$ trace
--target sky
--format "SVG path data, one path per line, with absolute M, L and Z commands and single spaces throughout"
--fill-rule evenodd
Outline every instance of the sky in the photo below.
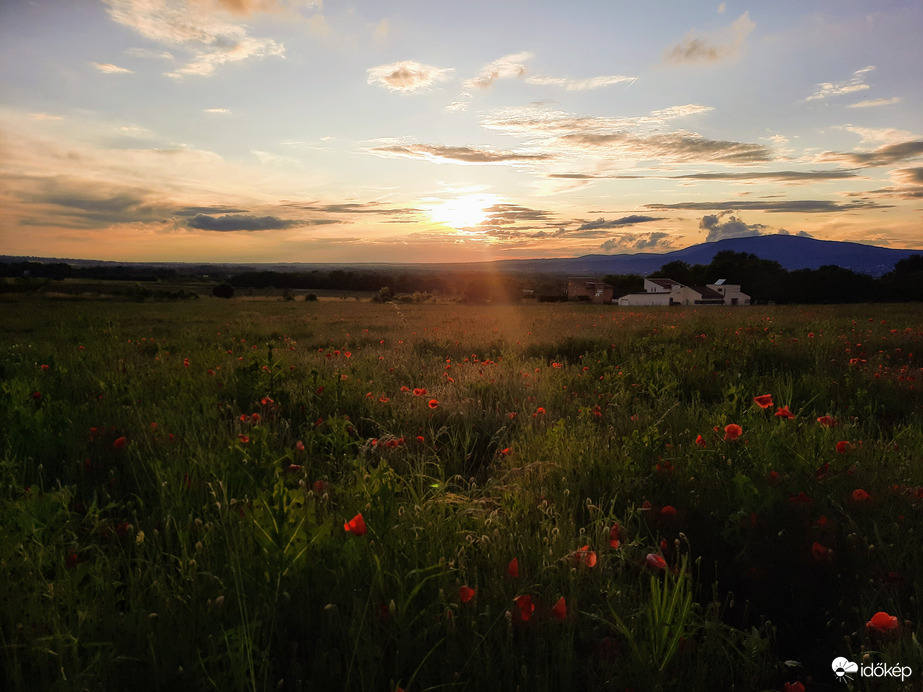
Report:
M 923 249 L 923 4 L 919 0 L 726 2 L 586 0 L 580 2 L 396 0 L 1 0 L 0 5 L 0 254 L 131 261 L 246 262 L 451 262 L 668 251 L 723 238 L 782 233 L 900 248 Z

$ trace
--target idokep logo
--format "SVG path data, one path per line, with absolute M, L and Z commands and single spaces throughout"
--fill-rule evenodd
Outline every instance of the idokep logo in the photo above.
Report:
M 883 678 L 887 677 L 898 678 L 903 681 L 912 674 L 911 666 L 901 666 L 899 663 L 893 666 L 879 662 L 860 665 L 843 657 L 838 657 L 832 661 L 832 669 L 838 680 L 844 683 L 853 679 L 850 675 L 857 673 L 864 678 Z

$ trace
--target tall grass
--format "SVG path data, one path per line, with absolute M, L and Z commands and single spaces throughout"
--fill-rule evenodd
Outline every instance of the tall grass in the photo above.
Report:
M 0 584 L 0 669 L 7 689 L 371 690 L 782 689 L 785 684 L 834 689 L 833 658 L 923 665 L 919 636 L 923 582 L 923 432 L 920 389 L 923 326 L 917 306 L 643 310 L 571 305 L 469 306 L 218 301 L 155 305 L 19 299 L 6 304 L 0 320 Z M 897 617 L 894 629 L 866 625 L 879 610 Z M 774 405 L 761 409 L 753 397 L 771 393 Z M 347 523 L 361 513 L 364 532 Z

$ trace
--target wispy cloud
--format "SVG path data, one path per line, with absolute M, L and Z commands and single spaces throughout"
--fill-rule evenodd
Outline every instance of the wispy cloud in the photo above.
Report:
M 892 165 L 904 161 L 913 159 L 923 155 L 923 140 L 915 140 L 885 145 L 869 152 L 824 152 L 818 159 L 822 161 L 831 161 L 844 162 L 857 167 L 875 167 Z
M 209 76 L 221 65 L 250 59 L 284 55 L 284 46 L 269 38 L 256 38 L 249 35 L 247 27 L 240 18 L 255 12 L 274 11 L 283 7 L 282 3 L 256 0 L 216 0 L 212 2 L 189 2 L 181 0 L 104 0 L 111 18 L 148 39 L 180 49 L 192 54 L 192 59 L 180 68 L 168 73 L 170 77 L 179 78 L 192 75 Z
M 867 75 L 876 68 L 873 66 L 869 66 L 854 72 L 851 78 L 847 80 L 839 82 L 827 82 L 818 84 L 814 93 L 807 97 L 805 101 L 819 100 L 865 90 L 871 88 L 864 80 Z
M 666 50 L 664 54 L 664 62 L 671 65 L 704 64 L 717 63 L 732 57 L 738 53 L 746 38 L 756 25 L 749 17 L 748 13 L 744 13 L 728 27 L 718 32 L 701 37 L 694 30 L 689 32 L 681 42 Z
M 226 108 L 210 108 L 208 109 L 204 109 L 204 112 L 210 114 L 214 114 L 227 115 L 232 114 L 230 110 Z
M 631 215 L 611 220 L 607 220 L 601 217 L 595 221 L 583 223 L 578 230 L 602 229 L 611 228 L 620 228 L 648 222 L 663 220 L 663 217 L 653 217 L 641 215 Z
M 530 84 L 541 85 L 549 85 L 562 87 L 569 91 L 580 91 L 591 90 L 628 82 L 633 83 L 639 78 L 619 75 L 600 76 L 586 79 L 577 80 L 543 75 L 533 75 L 526 78 L 526 82 Z
M 883 99 L 877 99 L 867 100 L 848 105 L 847 108 L 861 108 L 876 107 L 899 104 L 903 102 L 902 97 L 892 97 L 894 98 Z
M 411 61 L 402 61 L 379 66 L 368 69 L 368 84 L 376 84 L 394 91 L 407 93 L 424 90 L 437 82 L 449 80 L 453 68 L 440 68 Z
M 199 230 L 223 232 L 246 231 L 250 232 L 259 231 L 281 230 L 299 226 L 320 225 L 338 223 L 338 221 L 330 219 L 310 219 L 306 220 L 284 219 L 272 216 L 259 217 L 245 214 L 232 214 L 221 216 L 214 216 L 203 214 L 197 214 L 184 224 L 188 227 Z
M 527 70 L 525 62 L 534 56 L 529 52 L 521 52 L 502 57 L 485 66 L 477 76 L 464 82 L 465 87 L 471 89 L 485 89 L 492 85 L 496 80 L 524 76 Z
M 662 251 L 673 249 L 673 235 L 667 232 L 659 231 L 636 234 L 618 234 L 602 243 L 599 247 L 606 252 L 632 252 L 657 250 Z
M 720 202 L 685 202 L 670 204 L 647 204 L 643 207 L 656 211 L 677 210 L 727 211 L 757 210 L 778 213 L 839 213 L 866 209 L 885 208 L 885 206 L 866 200 L 860 200 L 843 204 L 827 200 L 776 200 L 754 201 L 737 200 Z
M 93 65 L 97 70 L 106 74 L 133 74 L 135 71 L 125 68 L 113 64 L 105 63 L 98 63 L 94 62 Z
M 426 160 L 441 163 L 476 164 L 508 164 L 533 162 L 549 159 L 553 155 L 545 153 L 521 153 L 509 151 L 495 151 L 487 148 L 418 144 L 396 144 L 371 148 L 368 152 L 387 158 L 409 158 Z

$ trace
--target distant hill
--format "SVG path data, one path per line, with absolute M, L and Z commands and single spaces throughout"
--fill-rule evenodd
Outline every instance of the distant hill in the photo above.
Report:
M 915 254 L 923 254 L 923 249 L 913 250 L 894 249 L 851 242 L 818 240 L 807 237 L 777 234 L 723 240 L 695 245 L 668 253 L 597 254 L 571 258 L 521 259 L 466 263 L 424 263 L 408 264 L 386 263 L 244 263 L 118 262 L 76 259 L 0 256 L 0 262 L 61 262 L 72 266 L 95 267 L 111 266 L 171 268 L 182 274 L 205 274 L 211 271 L 237 272 L 250 271 L 299 272 L 333 270 L 427 272 L 432 270 L 465 272 L 498 269 L 505 272 L 556 275 L 650 274 L 669 262 L 682 261 L 691 264 L 709 264 L 716 253 L 726 250 L 750 253 L 762 259 L 776 261 L 786 270 L 815 269 L 827 265 L 834 265 L 860 273 L 878 277 L 892 270 L 896 262 Z
M 762 259 L 779 262 L 785 270 L 815 269 L 828 264 L 877 277 L 891 271 L 897 262 L 914 254 L 923 254 L 923 250 L 908 250 L 887 248 L 850 242 L 818 240 L 806 237 L 776 234 L 723 240 L 695 245 L 673 252 L 606 255 L 588 255 L 576 258 L 539 259 L 535 260 L 502 260 L 495 263 L 507 271 L 550 273 L 577 275 L 634 274 L 646 275 L 659 269 L 668 262 L 681 261 L 691 264 L 709 264 L 718 252 L 727 250 L 754 254 Z

